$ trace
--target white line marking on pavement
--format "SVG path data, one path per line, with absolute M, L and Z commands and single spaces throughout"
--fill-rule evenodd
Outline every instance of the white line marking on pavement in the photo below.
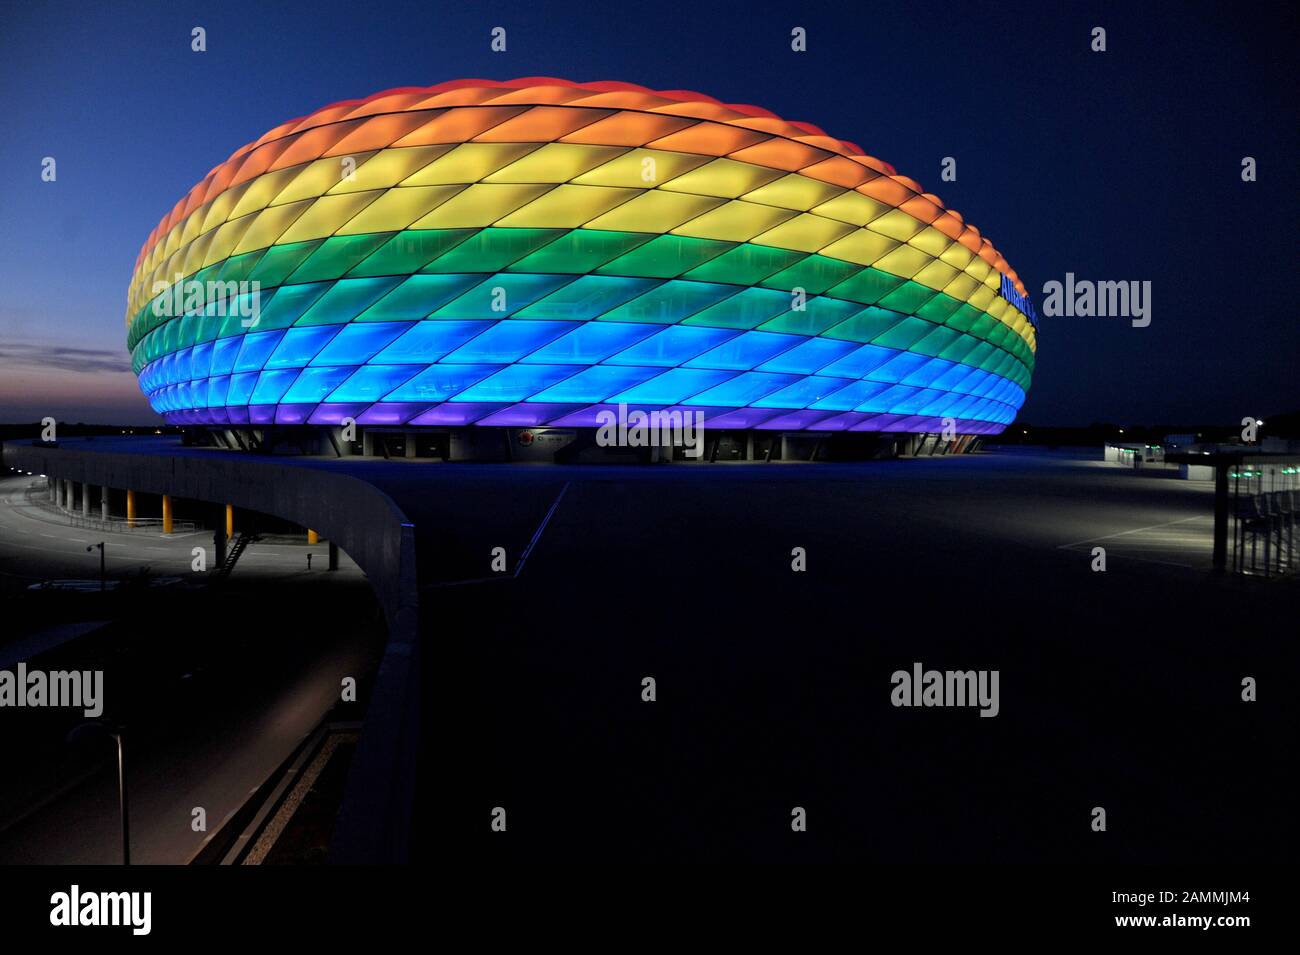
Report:
M 1066 544 L 1058 545 L 1058 549 L 1064 549 L 1098 541 L 1106 540 L 1156 529 L 1195 520 L 1205 520 L 1200 516 L 1195 516 L 1174 521 L 1143 527 L 1078 541 Z
M 546 527 L 559 506 L 571 483 L 566 481 L 560 492 L 538 527 L 521 556 L 516 566 L 513 576 L 517 578 L 522 572 L 525 562 L 542 535 Z

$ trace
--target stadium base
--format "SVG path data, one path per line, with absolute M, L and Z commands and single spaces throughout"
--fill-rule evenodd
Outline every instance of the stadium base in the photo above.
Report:
M 983 444 L 983 436 L 928 433 L 900 433 L 702 429 L 692 434 L 625 434 L 613 442 L 598 428 L 524 428 L 486 427 L 440 428 L 340 427 L 295 425 L 256 427 L 189 427 L 184 432 L 184 445 L 269 455 L 379 458 L 385 460 L 591 464 L 773 462 L 832 462 L 973 453 Z

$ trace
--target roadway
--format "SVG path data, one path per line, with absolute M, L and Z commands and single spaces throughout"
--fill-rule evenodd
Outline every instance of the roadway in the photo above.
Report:
M 103 668 L 107 713 L 127 722 L 133 863 L 185 863 L 320 723 L 338 701 L 344 676 L 364 682 L 375 666 L 383 632 L 373 624 L 373 599 L 359 569 L 343 554 L 339 572 L 327 572 L 326 545 L 259 543 L 252 545 L 234 569 L 217 624 L 185 618 L 160 619 L 148 604 L 166 608 L 212 606 L 199 590 L 141 595 L 144 606 L 127 608 L 121 625 L 84 634 L 78 625 L 41 628 L 39 611 L 25 643 L 45 650 L 28 666 L 50 669 Z M 10 710 L 0 726 L 7 757 L 23 764 L 26 772 L 7 776 L 0 794 L 0 863 L 114 863 L 121 858 L 115 774 L 99 753 L 72 753 L 61 737 L 77 716 Z M 191 578 L 191 547 L 212 541 L 203 531 L 165 536 L 155 532 L 101 533 L 69 525 L 58 511 L 26 502 L 28 477 L 0 479 L 0 572 L 20 589 L 30 582 L 54 578 L 98 578 L 98 553 L 87 554 L 86 545 L 106 539 L 110 577 L 148 567 L 151 574 Z M 84 602 L 81 616 L 104 617 L 89 595 L 62 598 Z M 209 825 L 201 832 L 191 826 L 193 808 L 203 807 Z M 237 614 L 239 602 L 267 611 Z M 0 660 L 18 632 L 10 627 Z M 312 572 L 305 569 L 307 552 L 315 553 Z M 31 594 L 33 601 L 57 595 Z
M 28 487 L 44 487 L 43 479 L 25 476 L 0 477 L 0 574 L 35 582 L 46 579 L 99 579 L 99 551 L 87 552 L 87 546 L 106 542 L 108 575 L 119 576 L 146 568 L 153 575 L 192 577 L 192 547 L 205 546 L 211 556 L 212 532 L 204 529 L 165 535 L 153 528 L 111 532 L 71 524 L 67 516 L 54 506 L 27 500 Z M 328 557 L 325 541 L 316 546 L 280 541 L 260 541 L 251 545 L 240 558 L 236 573 L 286 580 L 306 574 L 306 554 L 313 554 L 313 575 L 324 568 Z M 351 578 L 361 572 L 346 554 L 340 554 L 340 574 Z

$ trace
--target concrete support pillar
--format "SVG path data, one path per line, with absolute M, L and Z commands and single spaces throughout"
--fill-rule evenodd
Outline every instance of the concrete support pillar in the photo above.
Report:
M 81 508 L 82 516 L 86 518 L 90 518 L 90 485 L 83 482 L 81 486 Z
M 228 537 L 227 528 L 224 518 L 225 514 L 220 514 L 216 520 L 213 534 L 214 546 L 214 562 L 209 566 L 209 570 L 214 572 L 221 567 L 226 558 Z
M 225 534 L 227 538 L 232 537 L 234 533 L 234 513 L 232 505 L 226 503 L 224 516 L 225 526 Z
M 745 461 L 755 461 L 754 446 L 754 432 L 750 430 L 746 432 L 746 442 Z
M 409 459 L 416 457 L 416 435 L 412 433 L 404 433 L 404 457 Z
M 319 536 L 316 531 L 309 529 L 307 531 L 307 541 L 308 545 L 315 545 L 319 543 Z
M 352 455 L 353 451 L 351 443 L 344 439 L 344 428 L 340 427 L 333 429 L 334 440 L 337 445 L 340 456 L 344 457 L 348 457 Z
M 106 485 L 100 488 L 100 514 L 101 520 L 106 522 L 111 519 L 110 506 L 110 490 Z
M 136 527 L 136 507 L 135 492 L 131 489 L 126 490 L 126 515 L 128 527 Z
M 49 502 L 57 505 L 58 497 L 58 484 L 55 479 L 47 478 L 47 494 Z
M 363 433 L 362 438 L 363 452 L 363 456 L 367 457 L 371 457 L 375 455 L 374 444 L 374 435 L 368 431 Z
M 75 504 L 75 486 L 71 479 L 64 479 L 65 497 L 64 506 L 67 511 L 72 511 Z
M 332 540 L 328 544 L 328 571 L 337 571 L 339 568 L 339 548 Z
M 170 495 L 162 495 L 162 511 L 163 533 L 170 536 L 173 532 L 173 507 Z
M 1215 484 L 1213 541 L 1212 558 L 1213 567 L 1216 572 L 1225 572 L 1227 565 L 1227 540 L 1229 517 L 1229 470 L 1230 462 L 1220 460 L 1215 462 Z

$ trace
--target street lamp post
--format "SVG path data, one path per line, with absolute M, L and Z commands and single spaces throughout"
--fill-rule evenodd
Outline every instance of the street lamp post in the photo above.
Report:
M 86 547 L 87 552 L 98 548 L 100 556 L 100 591 L 103 592 L 106 590 L 105 543 L 101 541 L 97 544 Z
M 116 743 L 118 759 L 119 797 L 122 835 L 123 865 L 130 866 L 129 821 L 128 798 L 125 773 L 124 744 L 123 733 L 119 730 L 111 734 Z
M 125 771 L 124 728 L 120 726 L 113 726 L 101 721 L 89 721 L 80 724 L 68 733 L 67 740 L 70 744 L 89 737 L 98 737 L 107 736 L 115 741 L 117 754 L 119 798 L 122 839 L 122 857 L 124 866 L 130 866 L 129 815 L 127 786 Z

